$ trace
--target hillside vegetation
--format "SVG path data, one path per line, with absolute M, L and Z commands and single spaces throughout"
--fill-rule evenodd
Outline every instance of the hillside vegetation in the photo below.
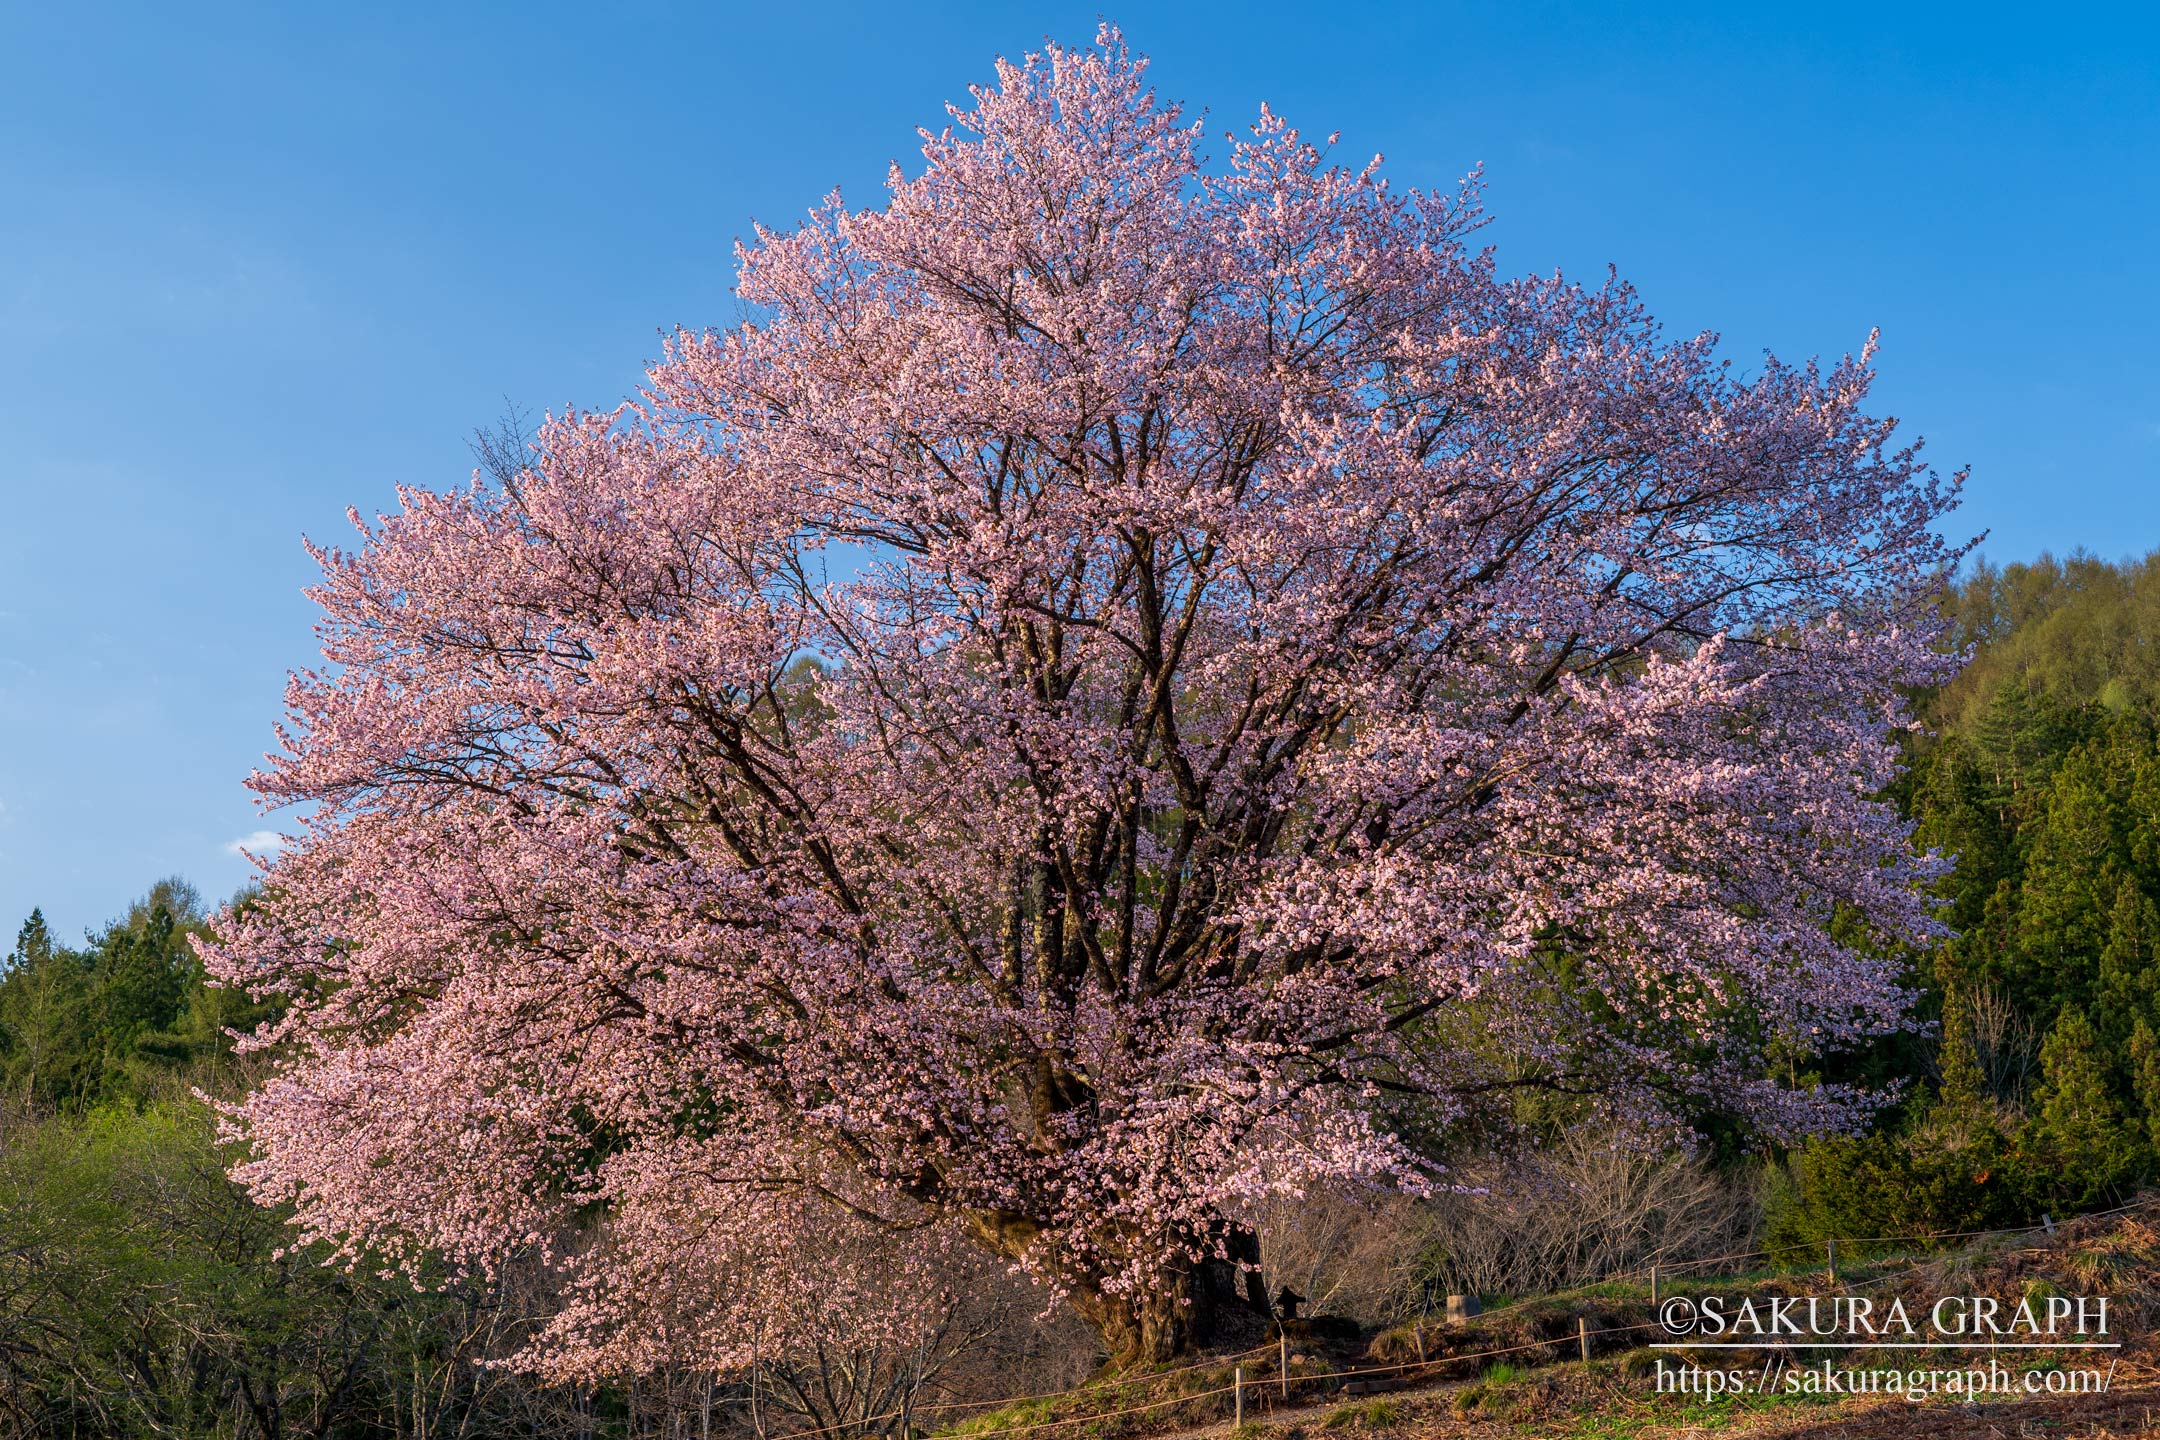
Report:
M 1956 859 L 1939 890 L 1954 939 L 1913 962 L 1924 1015 L 1940 1022 L 1936 1036 L 1884 1048 L 1868 1058 L 1875 1078 L 1907 1086 L 1908 1097 L 1873 1138 L 1818 1143 L 1798 1155 L 1772 1222 L 1789 1237 L 1984 1228 L 2109 1204 L 2160 1172 L 2160 793 L 2160 556 L 2118 565 L 2083 556 L 1974 570 L 1949 597 L 1961 642 L 1975 649 L 1970 667 L 1924 707 L 1934 733 L 1918 738 L 1901 794 L 1922 840 Z

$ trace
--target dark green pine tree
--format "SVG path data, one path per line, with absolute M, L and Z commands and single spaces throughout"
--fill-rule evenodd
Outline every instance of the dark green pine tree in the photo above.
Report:
M 2146 1018 L 2141 1016 L 2135 1021 L 2128 1046 L 2133 1094 L 2143 1119 L 2144 1137 L 2155 1154 L 2160 1154 L 2160 1037 Z
M 2129 1128 L 2112 1082 L 2101 1038 L 2081 1008 L 2066 1006 L 2042 1046 L 2038 1113 L 2032 1125 L 2036 1147 L 2052 1161 L 2053 1181 L 2067 1201 L 2082 1208 L 2119 1193 L 2146 1162 L 2144 1138 Z
M 21 928 L 0 983 L 0 1029 L 5 1035 L 5 1092 L 23 1103 L 53 1103 L 76 1097 L 86 1075 L 85 1041 L 90 1028 L 85 1003 L 87 973 L 79 955 L 55 944 L 41 910 L 34 910 Z
M 153 1073 L 186 1064 L 193 1048 L 179 1030 L 193 991 L 201 989 L 200 966 L 189 941 L 189 931 L 201 922 L 201 901 L 186 882 L 168 880 L 161 883 L 98 938 L 90 956 L 93 978 L 90 1010 L 96 1027 L 97 1090 L 111 1097 L 143 1098 L 157 1083 Z
M 2160 985 L 2160 971 L 2155 962 L 2155 944 L 2160 941 L 2160 912 L 2130 876 L 2124 876 L 2118 885 L 2099 964 L 2098 988 L 2093 1019 L 2111 1049 L 2126 1044 L 2136 1025 L 2155 1015 L 2156 985 Z
M 2081 749 L 2063 762 L 2048 784 L 2045 809 L 2031 827 L 2018 906 L 2017 933 L 2018 947 L 2034 971 L 2023 977 L 2027 994 L 2019 997 L 2046 1025 L 2060 1005 L 2090 1005 L 2095 1001 L 2099 957 L 2108 937 L 2110 917 L 2125 870 L 2122 837 L 2104 768 L 2088 749 Z
M 1943 601 L 1959 643 L 1976 647 L 1973 662 L 1943 690 L 1917 698 L 1934 732 L 1913 737 L 1909 774 L 1887 793 L 1914 819 L 1918 839 L 1955 861 L 1936 891 L 1954 937 L 1933 952 L 1928 976 L 1943 999 L 1941 1047 L 1933 1058 L 1938 1104 L 1897 1111 L 1897 1140 L 1911 1164 L 1868 1179 L 1859 1151 L 1817 1147 L 1814 1184 L 1887 1215 L 1916 1205 L 1950 1229 L 1986 1208 L 2002 1223 L 2067 1209 L 2160 1172 L 2160 561 L 2160 553 L 2120 566 L 2082 554 L 1968 572 Z M 1929 1188 L 1924 1175 L 1953 1161 L 1943 1173 L 1970 1174 L 1973 1192 Z
M 2030 803 L 2030 792 L 2044 783 L 2063 753 L 2072 746 L 2077 729 L 2074 719 L 2055 698 L 2027 684 L 2023 677 L 2009 676 L 1997 684 L 1970 724 L 1970 737 L 1981 782 L 1976 798 L 1994 810 L 1999 824 L 2009 830 Z
M 1979 1061 L 1973 1030 L 1971 1006 L 1962 989 L 1953 988 L 1945 994 L 1942 1024 L 1942 1046 L 1939 1064 L 1941 1075 L 1941 1101 L 1944 1109 L 1958 1113 L 1976 1111 L 1988 1094 L 1988 1086 Z
M 2000 884 L 2013 881 L 2017 858 L 2011 830 L 1992 793 L 1988 775 L 1962 737 L 1950 736 L 1916 758 L 1911 779 L 1912 808 L 1919 842 L 1956 857 L 1956 867 L 1938 883 L 1937 892 L 1946 903 L 1943 919 L 1960 932 L 1980 924 L 1988 898 Z

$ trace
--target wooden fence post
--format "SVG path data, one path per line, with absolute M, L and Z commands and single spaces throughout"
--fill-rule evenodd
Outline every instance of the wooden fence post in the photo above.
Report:
M 1659 1301 L 1658 1284 L 1658 1264 L 1652 1263 L 1649 1268 L 1650 1303 L 1654 1308 Z
M 1242 1379 L 1243 1375 L 1242 1366 L 1237 1366 L 1234 1373 L 1234 1402 L 1235 1428 L 1242 1428 L 1244 1408 Z
M 1420 1365 L 1427 1363 L 1427 1354 L 1422 1325 L 1422 1314 L 1417 1319 L 1415 1325 L 1415 1334 L 1417 1350 Z
M 1836 1284 L 1836 1263 L 1835 1242 L 1834 1238 L 1827 1241 L 1827 1261 L 1828 1279 L 1831 1284 Z
M 1587 1318 L 1579 1315 L 1578 1320 L 1578 1332 L 1581 1357 L 1586 1364 L 1590 1359 L 1590 1347 L 1588 1335 Z
M 1279 1325 L 1279 1365 L 1281 1394 L 1286 1401 L 1289 1394 L 1289 1359 L 1287 1347 L 1287 1332 Z

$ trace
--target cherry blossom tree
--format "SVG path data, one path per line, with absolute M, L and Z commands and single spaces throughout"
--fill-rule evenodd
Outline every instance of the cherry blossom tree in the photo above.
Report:
M 520 474 L 442 492 L 410 488 L 347 549 L 318 549 L 325 668 L 293 677 L 282 749 L 252 783 L 298 832 L 211 956 L 218 977 L 280 1000 L 270 1076 L 229 1118 L 253 1149 L 239 1176 L 355 1260 L 436 1253 L 470 1265 L 611 1214 L 617 1241 L 561 1254 L 588 1298 L 693 1251 L 720 1280 L 699 1304 L 702 1363 L 739 1366 L 770 1286 L 826 1282 L 762 1263 L 819 1214 L 922 1237 L 961 1235 L 1057 1287 L 1126 1362 L 1165 1356 L 1205 1338 L 1204 1271 L 1248 1254 L 1229 1215 L 1305 1186 L 1427 1190 L 1440 1174 L 1400 1120 L 1414 1106 L 1427 1132 L 1490 1097 L 1538 1087 L 1653 1124 L 1718 1107 L 1782 1135 L 1850 1122 L 1867 1096 L 1777 1083 L 1765 1058 L 1852 1043 L 1905 1023 L 1895 948 L 1934 933 L 1920 887 L 1934 869 L 1878 792 L 1895 774 L 1900 689 L 1946 673 L 1929 592 L 1956 552 L 1933 533 L 1955 493 L 1864 409 L 1871 359 L 1730 371 L 1709 336 L 1666 340 L 1626 284 L 1504 277 L 1481 248 L 1476 184 L 1429 194 L 1335 162 L 1270 111 L 1225 147 L 1146 87 L 1144 64 L 1107 28 L 1094 44 L 1003 64 L 869 211 L 828 198 L 804 224 L 740 247 L 741 323 L 675 335 L 635 407 L 550 420 Z M 555 1332 L 594 1366 L 636 1354 L 600 1324 Z

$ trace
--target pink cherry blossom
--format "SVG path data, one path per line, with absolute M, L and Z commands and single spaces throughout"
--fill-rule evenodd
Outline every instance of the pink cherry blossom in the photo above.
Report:
M 604 1241 L 559 1249 L 577 1303 L 535 1359 L 567 1374 L 660 1363 L 636 1298 L 698 1275 L 671 1358 L 739 1364 L 777 1287 L 833 1282 L 788 1271 L 791 1238 L 837 1217 L 931 1247 L 962 1235 L 1053 1284 L 1129 1359 L 1190 1344 L 1194 1264 L 1226 1250 L 1241 1206 L 1309 1185 L 1427 1189 L 1440 1172 L 1413 1142 L 1496 1093 L 1553 1087 L 1653 1124 L 1718 1105 L 1781 1135 L 1849 1122 L 1868 1096 L 1776 1084 L 1765 1053 L 1853 1043 L 1904 1023 L 1897 949 L 1936 933 L 1920 886 L 1936 870 L 1887 803 L 1906 688 L 1948 673 L 1930 594 L 1957 553 L 1934 533 L 1955 493 L 1864 409 L 1871 358 L 1732 372 L 1708 335 L 1668 341 L 1624 283 L 1504 277 L 1481 248 L 1477 184 L 1428 194 L 1332 163 L 1269 109 L 1219 158 L 1108 28 L 1094 45 L 1003 63 L 869 211 L 829 198 L 803 223 L 740 248 L 742 323 L 674 337 L 637 406 L 551 420 L 516 482 L 401 494 L 347 549 L 320 549 L 323 668 L 292 677 L 281 749 L 252 783 L 301 830 L 209 957 L 219 979 L 286 1002 L 252 1044 L 274 1056 L 271 1078 L 229 1115 L 256 1196 L 295 1203 L 301 1232 L 380 1264 L 431 1252 L 474 1266 L 611 1214 Z

